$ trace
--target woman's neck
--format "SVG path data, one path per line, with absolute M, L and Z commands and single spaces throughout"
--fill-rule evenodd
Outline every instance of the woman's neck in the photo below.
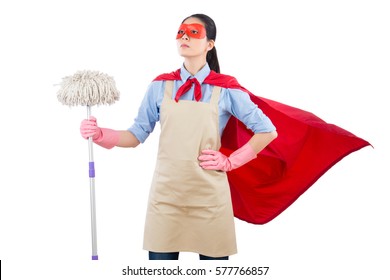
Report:
M 206 64 L 207 63 L 206 60 L 202 60 L 196 59 L 198 60 L 192 60 L 187 58 L 184 62 L 184 66 L 188 72 L 192 75 L 194 75 L 202 69 Z

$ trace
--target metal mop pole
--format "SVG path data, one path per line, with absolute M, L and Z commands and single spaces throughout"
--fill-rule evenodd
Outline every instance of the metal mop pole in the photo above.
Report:
M 90 189 L 90 195 L 91 217 L 91 224 L 92 246 L 92 260 L 98 260 L 97 247 L 97 240 L 96 217 L 96 212 L 95 189 L 95 171 L 93 155 L 93 141 L 92 137 L 88 137 L 89 157 L 89 167 Z M 87 107 L 87 118 L 90 119 L 91 113 L 91 108 L 88 104 Z

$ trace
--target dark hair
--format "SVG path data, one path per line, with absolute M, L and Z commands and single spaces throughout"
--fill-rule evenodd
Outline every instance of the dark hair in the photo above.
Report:
M 183 22 L 189 18 L 195 18 L 199 19 L 203 23 L 205 27 L 208 40 L 212 40 L 215 41 L 216 39 L 216 34 L 217 32 L 215 22 L 208 16 L 204 14 L 194 14 L 192 15 L 187 17 L 181 22 Z M 209 51 L 208 52 L 206 58 L 207 62 L 209 65 L 211 70 L 213 70 L 218 73 L 220 73 L 220 69 L 218 60 L 217 53 L 215 46 Z

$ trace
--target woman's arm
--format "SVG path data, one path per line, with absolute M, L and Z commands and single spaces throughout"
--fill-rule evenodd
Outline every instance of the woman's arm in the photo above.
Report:
M 243 165 L 257 157 L 257 154 L 261 151 L 278 136 L 277 132 L 275 127 L 269 119 L 249 98 L 247 94 L 236 90 L 235 94 L 230 94 L 227 99 L 225 104 L 228 104 L 227 109 L 228 111 L 253 131 L 256 131 L 249 141 L 244 145 L 235 151 L 227 157 L 219 151 L 209 150 L 203 150 L 198 158 L 200 162 L 200 166 L 206 169 L 228 171 L 235 169 Z
M 272 141 L 277 137 L 277 131 L 262 133 L 258 133 L 252 136 L 252 138 L 244 145 L 240 148 L 235 151 L 228 157 L 218 151 L 210 150 L 203 150 L 198 158 L 200 162 L 200 166 L 205 169 L 214 170 L 230 171 L 239 167 L 256 158 L 258 153 L 268 145 Z
M 118 147 L 130 148 L 134 148 L 138 146 L 140 143 L 140 142 L 134 135 L 134 134 L 127 130 L 123 130 L 119 131 L 119 140 L 117 144 L 115 145 Z
M 254 134 L 250 140 L 248 142 L 251 146 L 256 155 L 257 154 L 262 150 L 278 136 L 276 129 L 275 131 L 264 133 L 258 133 Z
M 90 119 L 85 119 L 81 122 L 80 129 L 81 134 L 83 138 L 87 139 L 91 136 L 95 143 L 105 148 L 110 149 L 116 146 L 119 147 L 134 147 L 139 146 L 140 142 L 134 135 L 134 134 L 127 130 L 115 130 L 107 128 L 100 128 L 97 124 L 96 118 L 91 115 Z

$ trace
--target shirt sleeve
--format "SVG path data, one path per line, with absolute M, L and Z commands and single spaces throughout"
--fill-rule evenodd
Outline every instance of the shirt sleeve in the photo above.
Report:
M 255 133 L 263 133 L 275 131 L 276 129 L 272 122 L 255 103 L 252 102 L 248 94 L 238 89 L 226 89 L 224 93 L 224 103 L 225 110 L 242 122 L 247 128 L 251 130 Z
M 160 81 L 153 81 L 149 86 L 139 108 L 138 113 L 136 117 L 132 126 L 127 129 L 143 144 L 148 137 L 153 131 L 157 121 L 158 123 L 160 116 L 160 109 L 161 101 L 163 96 L 164 88 L 164 82 Z

